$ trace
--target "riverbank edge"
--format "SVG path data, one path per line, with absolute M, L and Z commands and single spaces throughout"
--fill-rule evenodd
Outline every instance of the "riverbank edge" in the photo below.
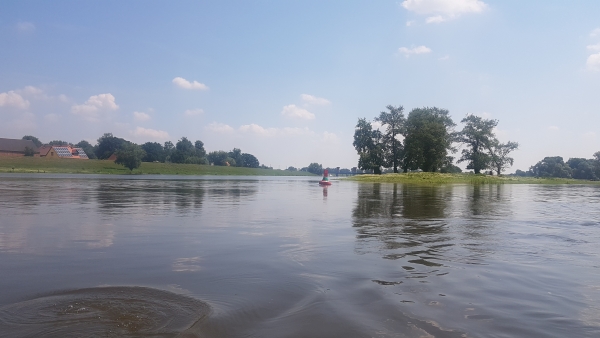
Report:
M 366 174 L 349 177 L 345 180 L 369 183 L 401 183 L 424 184 L 571 184 L 582 185 L 587 184 L 600 185 L 600 181 L 594 181 L 573 179 L 555 178 L 542 178 L 528 177 L 506 176 L 497 176 L 469 174 L 418 173 L 390 173 L 381 175 L 372 175 Z
M 236 167 L 202 165 L 194 164 L 160 163 L 142 162 L 140 167 L 132 171 L 109 160 L 54 159 L 30 157 L 18 157 L 14 158 L 0 158 L 0 173 L 44 173 L 87 174 L 124 175 L 130 174 L 135 175 L 212 175 L 235 176 L 316 176 L 307 172 L 281 170 L 277 169 L 271 169 Z

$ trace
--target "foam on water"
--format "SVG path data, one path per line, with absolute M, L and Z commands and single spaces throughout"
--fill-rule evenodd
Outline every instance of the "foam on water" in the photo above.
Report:
M 175 336 L 185 331 L 208 315 L 210 307 L 200 300 L 166 291 L 143 287 L 97 287 L 59 292 L 5 306 L 0 309 L 0 336 L 21 337 L 25 336 L 38 337 L 78 337 L 82 336 L 125 337 L 157 336 L 166 337 Z

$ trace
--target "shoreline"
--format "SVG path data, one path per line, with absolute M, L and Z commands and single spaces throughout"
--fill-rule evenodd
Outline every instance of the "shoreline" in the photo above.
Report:
M 140 167 L 130 172 L 130 170 L 109 160 L 100 160 L 60 159 L 51 159 L 35 157 L 15 157 L 13 158 L 0 158 L 0 173 L 14 173 L 81 174 L 124 175 L 200 175 L 247 176 L 318 176 L 310 173 L 297 171 L 297 172 L 275 169 L 218 166 L 191 164 L 168 163 L 142 162 Z
M 366 174 L 358 175 L 346 178 L 348 180 L 367 183 L 397 183 L 420 184 L 558 184 L 581 185 L 600 185 L 600 181 L 594 181 L 574 179 L 556 178 L 541 178 L 529 177 L 507 176 L 494 176 L 479 174 L 480 175 L 463 173 L 457 174 L 429 173 L 422 172 L 420 173 L 401 173 L 395 174 L 391 173 L 379 175 Z

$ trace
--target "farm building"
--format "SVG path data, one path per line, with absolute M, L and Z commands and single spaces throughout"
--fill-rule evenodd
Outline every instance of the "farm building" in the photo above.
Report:
M 28 150 L 33 152 L 33 156 L 39 157 L 39 150 L 37 146 L 30 140 L 14 139 L 0 138 L 0 157 L 20 157 L 25 155 Z
M 73 147 L 66 145 L 62 146 L 42 146 L 39 150 L 39 157 L 58 158 L 86 159 L 89 159 L 87 155 L 82 148 Z

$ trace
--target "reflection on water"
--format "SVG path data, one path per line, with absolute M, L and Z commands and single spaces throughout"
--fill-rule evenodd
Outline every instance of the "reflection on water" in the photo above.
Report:
M 74 334 L 97 335 L 163 336 L 183 332 L 188 337 L 600 337 L 600 268 L 597 245 L 600 240 L 600 189 L 596 186 L 459 185 L 433 186 L 370 184 L 336 181 L 328 188 L 318 187 L 318 178 L 226 178 L 127 176 L 0 175 L 0 337 Z M 178 319 L 161 326 L 168 316 Z
M 373 239 L 383 242 L 384 258 L 389 259 L 403 259 L 406 264 L 402 267 L 414 276 L 424 274 L 420 269 L 415 270 L 414 264 L 430 267 L 438 267 L 442 265 L 439 261 L 445 247 L 453 245 L 445 234 L 447 227 L 445 211 L 448 204 L 452 202 L 449 187 L 439 186 L 390 185 L 374 184 L 359 185 L 357 202 L 353 212 L 353 222 L 358 234 L 358 251 L 370 249 L 369 242 Z
M 501 332 L 510 336 L 594 336 L 600 333 L 598 322 L 589 318 L 600 315 L 599 307 L 589 300 L 599 298 L 600 265 L 593 263 L 598 254 L 589 237 L 599 239 L 600 229 L 597 187 L 560 187 L 495 185 L 435 186 L 423 186 L 392 184 L 360 184 L 357 190 L 357 199 L 352 214 L 356 237 L 356 252 L 362 254 L 375 254 L 396 264 L 386 264 L 388 270 L 372 281 L 379 285 L 396 289 L 402 303 L 423 305 L 411 311 L 422 318 L 430 318 L 432 312 L 444 309 L 436 318 L 455 323 L 454 327 L 469 332 L 479 332 L 486 336 L 495 336 Z M 574 260 L 585 267 L 580 273 L 588 277 L 586 281 L 572 278 Z M 587 208 L 592 196 L 594 209 Z M 583 228 L 593 224 L 595 229 Z M 582 315 L 572 317 L 579 310 Z

